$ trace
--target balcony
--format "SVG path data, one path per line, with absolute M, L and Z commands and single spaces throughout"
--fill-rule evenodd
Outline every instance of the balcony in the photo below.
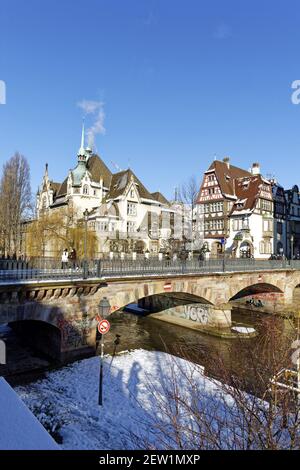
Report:
M 263 231 L 263 235 L 262 233 L 263 238 L 272 238 L 273 236 L 273 231 L 271 230 L 267 230 L 269 231 Z

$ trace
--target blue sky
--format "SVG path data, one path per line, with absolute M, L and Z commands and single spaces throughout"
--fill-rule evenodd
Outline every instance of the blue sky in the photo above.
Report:
M 247 168 L 255 161 L 260 161 L 264 174 L 274 174 L 284 186 L 300 183 L 299 161 L 300 149 L 300 107 L 291 103 L 291 83 L 300 77 L 299 45 L 300 41 L 300 5 L 298 1 L 170 0 L 1 0 L 0 21 L 0 79 L 5 81 L 7 88 L 7 104 L 0 106 L 0 165 L 17 150 L 27 157 L 31 166 L 33 191 L 37 188 L 44 171 L 44 165 L 48 161 L 50 177 L 60 182 L 75 165 L 80 138 L 82 111 L 77 104 L 84 99 L 103 102 L 105 134 L 95 135 L 95 145 L 102 158 L 113 170 L 112 161 L 124 169 L 130 166 L 151 191 L 160 190 L 170 197 L 176 186 L 194 174 L 200 177 L 215 156 L 220 159 L 229 154 L 233 164 Z M 96 114 L 86 116 L 86 127 L 93 126 Z

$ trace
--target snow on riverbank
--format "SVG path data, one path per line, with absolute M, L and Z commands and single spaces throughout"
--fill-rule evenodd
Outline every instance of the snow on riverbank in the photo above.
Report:
M 232 327 L 231 330 L 237 332 L 237 333 L 246 334 L 251 334 L 256 332 L 256 330 L 255 329 L 251 327 L 246 327 L 239 326 L 235 327 Z
M 169 400 L 168 396 L 175 376 L 182 395 L 187 399 L 191 394 L 190 385 L 187 377 L 192 371 L 197 384 L 210 404 L 219 395 L 218 386 L 203 375 L 202 368 L 182 359 L 176 358 L 166 353 L 137 350 L 114 357 L 113 362 L 110 356 L 105 358 L 104 379 L 104 404 L 102 408 L 98 406 L 99 356 L 80 361 L 56 371 L 47 374 L 47 378 L 32 384 L 16 388 L 17 393 L 43 424 L 48 429 L 59 432 L 63 439 L 62 449 L 132 449 L 138 446 L 137 442 L 152 442 L 154 447 L 159 448 L 158 439 L 158 430 L 153 427 L 153 418 L 165 423 L 166 419 L 158 405 L 162 399 Z M 138 440 L 132 437 L 138 435 Z

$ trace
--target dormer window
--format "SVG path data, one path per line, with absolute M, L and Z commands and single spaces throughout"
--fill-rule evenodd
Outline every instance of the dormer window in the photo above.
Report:
M 244 208 L 245 204 L 245 201 L 238 201 L 236 204 L 237 209 L 241 209 Z
M 243 190 L 247 190 L 249 187 L 250 182 L 249 179 L 245 179 L 244 181 L 243 179 L 242 186 Z

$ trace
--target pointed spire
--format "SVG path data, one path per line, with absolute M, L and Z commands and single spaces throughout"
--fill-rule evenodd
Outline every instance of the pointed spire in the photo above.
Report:
M 84 120 L 83 118 L 82 126 L 81 141 L 81 145 L 79 149 L 78 154 L 79 160 L 85 160 L 86 154 L 84 146 L 85 134 L 85 129 Z M 80 158 L 80 157 L 84 157 L 85 158 Z
M 84 148 L 84 137 L 85 133 L 84 135 L 85 129 L 85 127 L 84 118 L 82 124 L 82 128 L 81 143 L 81 148 Z

